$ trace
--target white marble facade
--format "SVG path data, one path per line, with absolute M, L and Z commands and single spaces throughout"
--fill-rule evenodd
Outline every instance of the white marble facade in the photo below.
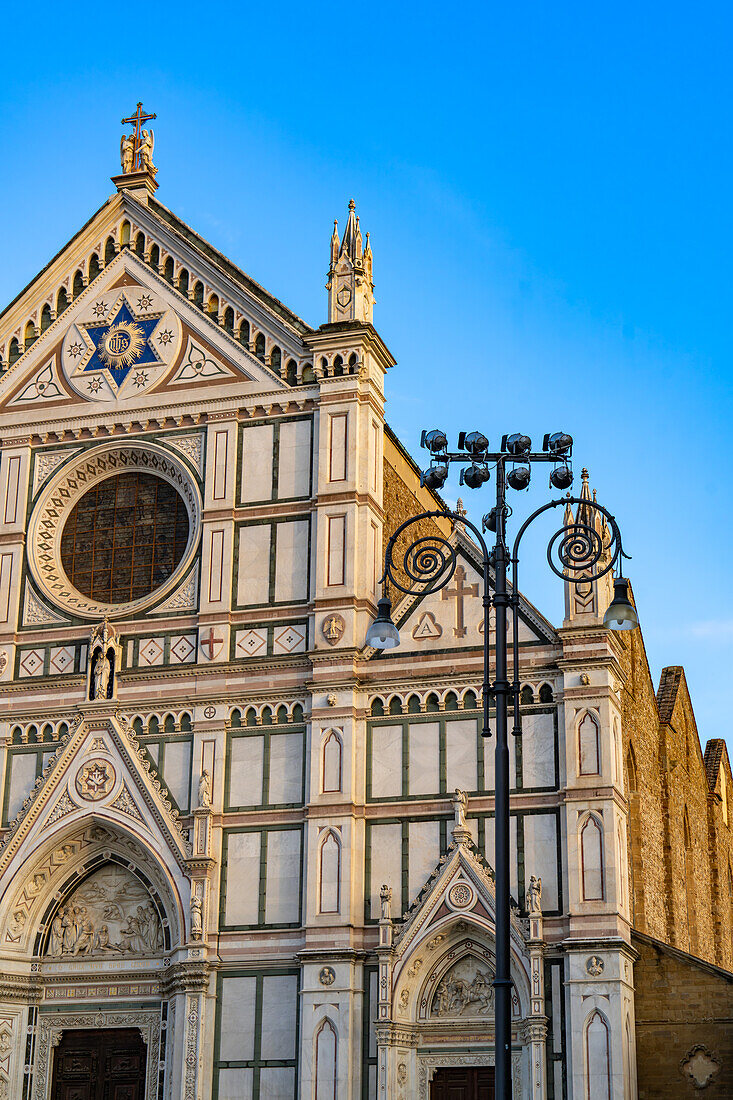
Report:
M 371 325 L 371 261 L 351 212 L 343 241 L 331 245 L 331 323 L 314 329 L 220 262 L 205 241 L 176 232 L 143 188 L 117 194 L 4 314 L 0 343 L 0 726 L 3 800 L 0 857 L 0 1097 L 49 1098 L 57 1043 L 65 1031 L 139 1026 L 147 1044 L 146 1100 L 427 1099 L 438 1067 L 493 1064 L 493 753 L 480 734 L 481 575 L 473 544 L 454 532 L 461 570 L 444 594 L 406 597 L 395 609 L 403 646 L 390 656 L 364 650 L 363 639 L 375 610 L 385 528 L 396 502 L 384 493 L 386 462 L 410 493 L 419 493 L 415 471 L 384 426 L 384 377 L 393 359 Z M 530 604 L 522 603 L 523 737 L 512 744 L 512 946 L 515 1097 L 629 1100 L 634 1074 L 633 997 L 620 771 L 611 732 L 621 715 L 598 616 L 570 612 L 562 637 Z M 77 590 L 65 574 L 63 535 L 74 507 L 122 471 L 163 478 L 183 501 L 188 533 L 180 558 L 150 591 L 115 602 Z M 90 644 L 106 619 L 115 654 L 108 689 L 91 699 Z M 113 323 L 151 342 L 138 367 L 111 369 Z M 527 887 L 532 874 L 542 877 L 541 915 L 527 915 Z M 468 818 L 454 836 L 454 789 L 467 793 Z

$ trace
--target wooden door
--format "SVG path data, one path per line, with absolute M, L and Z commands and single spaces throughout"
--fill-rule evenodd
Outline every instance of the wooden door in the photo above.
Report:
M 430 1100 L 494 1100 L 494 1067 L 452 1067 L 437 1069 L 431 1083 Z
M 51 1095 L 52 1100 L 144 1100 L 145 1088 L 146 1048 L 137 1029 L 66 1030 L 55 1050 L 53 1080 Z

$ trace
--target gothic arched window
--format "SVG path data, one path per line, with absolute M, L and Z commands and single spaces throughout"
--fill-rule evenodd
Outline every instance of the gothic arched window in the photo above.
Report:
M 579 775 L 595 775 L 600 774 L 600 755 L 599 726 L 597 720 L 590 712 L 585 712 L 578 726 Z
M 583 901 L 604 900 L 605 896 L 603 837 L 602 826 L 595 816 L 591 814 L 585 820 L 580 831 L 580 844 L 582 897 Z

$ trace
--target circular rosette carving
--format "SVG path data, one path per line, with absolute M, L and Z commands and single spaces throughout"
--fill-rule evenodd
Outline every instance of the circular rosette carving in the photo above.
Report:
M 75 779 L 75 786 L 79 795 L 87 801 L 96 802 L 107 796 L 112 790 L 116 781 L 116 773 L 111 763 L 100 759 L 93 759 L 81 767 Z
M 475 895 L 473 889 L 468 883 L 461 881 L 450 887 L 447 896 L 447 900 L 450 907 L 461 910 L 469 908 L 473 903 L 475 899 Z

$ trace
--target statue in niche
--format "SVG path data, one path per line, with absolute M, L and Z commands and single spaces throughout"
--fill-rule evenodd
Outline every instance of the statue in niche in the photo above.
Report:
M 66 903 L 58 909 L 50 927 L 47 954 L 56 959 L 102 956 L 122 957 L 159 954 L 164 946 L 162 926 L 157 912 L 144 886 L 129 872 L 113 864 L 107 864 L 80 885 Z
M 528 913 L 532 915 L 541 915 L 542 878 L 531 875 L 529 885 L 526 890 L 526 900 Z
M 88 694 L 89 700 L 113 699 L 115 692 L 115 671 L 120 667 L 121 652 L 116 630 L 106 619 L 92 630 L 89 648 L 89 673 Z
M 468 806 L 468 798 L 465 792 L 455 788 L 454 794 L 451 799 L 454 811 L 454 827 L 466 829 L 466 814 Z
M 109 655 L 98 649 L 94 655 L 94 662 L 92 674 L 92 688 L 91 699 L 95 700 L 102 699 L 106 699 L 110 697 L 110 692 L 112 673 L 112 663 Z
M 57 912 L 52 923 L 49 942 L 49 954 L 55 957 L 60 957 L 63 951 L 64 918 L 66 913 L 65 907 L 61 907 Z
M 211 807 L 211 779 L 210 774 L 207 770 L 203 770 L 200 777 L 198 791 L 198 797 L 199 807 L 206 808 Z
M 191 896 L 190 910 L 191 908 L 191 930 L 193 939 L 201 939 L 203 932 L 202 909 L 202 900 L 195 888 L 194 889 Z

